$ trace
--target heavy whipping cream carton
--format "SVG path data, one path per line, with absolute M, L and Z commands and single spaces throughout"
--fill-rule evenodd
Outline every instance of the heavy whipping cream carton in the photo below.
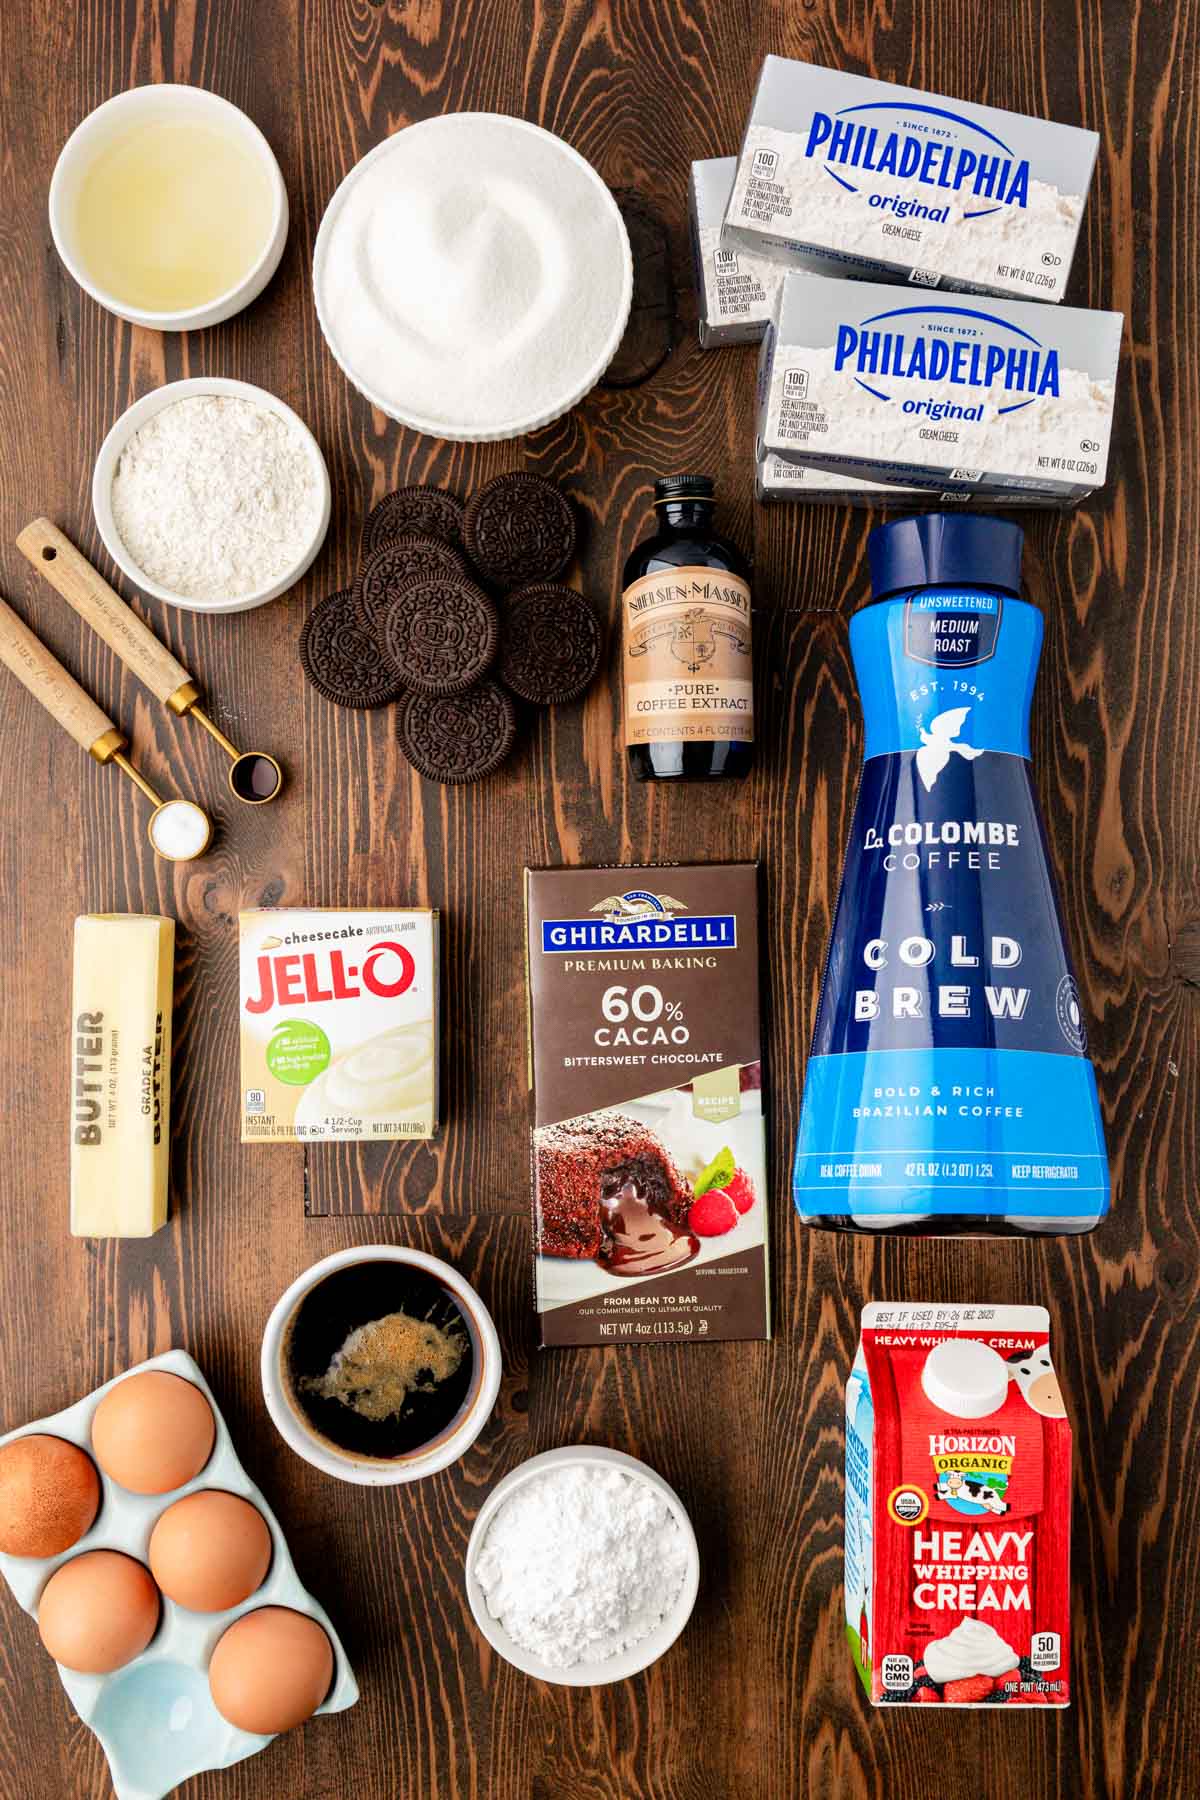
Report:
M 786 276 L 760 353 L 758 391 L 758 452 L 865 479 L 948 492 L 1003 492 L 1010 504 L 1041 500 L 1070 505 L 1105 480 L 1123 320 L 1121 314 L 963 297 L 916 296 L 911 288 L 878 286 L 795 273 Z
M 860 1678 L 872 1703 L 991 1706 L 1068 1705 L 1070 1697 L 1070 1587 L 1071 1433 L 1049 1351 L 1049 1316 L 1041 1306 L 962 1306 L 870 1304 L 863 1309 L 861 1340 L 846 1392 L 845 1608 L 847 1637 Z
M 1098 149 L 1096 133 L 770 55 L 764 63 L 742 145 L 725 222 L 728 245 L 836 274 L 879 280 L 900 279 L 921 286 L 1058 302 L 1064 293 Z
M 425 909 L 356 910 L 330 909 L 250 909 L 239 917 L 242 1142 L 422 1139 L 435 1135 L 438 1121 L 438 913 Z

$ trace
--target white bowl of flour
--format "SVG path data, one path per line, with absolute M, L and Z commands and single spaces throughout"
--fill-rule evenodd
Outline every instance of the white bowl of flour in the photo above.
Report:
M 620 344 L 632 305 L 633 269 L 627 233 L 613 195 L 588 162 L 560 138 L 526 121 L 500 114 L 466 112 L 437 116 L 402 129 L 365 156 L 336 189 L 322 220 L 314 250 L 313 281 L 317 313 L 330 350 L 349 379 L 377 409 L 414 429 L 445 439 L 476 442 L 513 438 L 553 421 L 579 402 L 600 379 Z
M 506 1660 L 531 1677 L 562 1685 L 597 1686 L 627 1678 L 655 1663 L 678 1638 L 689 1618 L 698 1592 L 700 1561 L 694 1530 L 679 1495 L 651 1467 L 629 1455 L 600 1446 L 567 1446 L 531 1458 L 498 1483 L 479 1513 L 468 1544 L 465 1572 L 469 1603 L 480 1632 Z
M 144 593 L 184 609 L 209 613 L 233 613 L 261 605 L 288 590 L 308 568 L 322 547 L 331 515 L 331 484 L 323 456 L 309 428 L 282 400 L 255 385 L 216 376 L 168 383 L 134 403 L 115 423 L 99 451 L 92 483 L 93 510 L 103 544 L 128 579 Z

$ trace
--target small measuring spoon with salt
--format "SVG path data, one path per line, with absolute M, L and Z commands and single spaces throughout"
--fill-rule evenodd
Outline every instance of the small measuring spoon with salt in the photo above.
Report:
M 220 745 L 231 760 L 227 781 L 234 796 L 244 803 L 258 805 L 275 799 L 284 785 L 280 763 L 263 751 L 240 751 L 199 707 L 199 691 L 191 676 L 148 627 L 51 521 L 38 517 L 21 532 L 16 541 L 21 552 L 167 708 L 177 715 L 191 715 Z
M 155 852 L 169 861 L 188 861 L 203 854 L 212 835 L 209 820 L 198 806 L 187 800 L 163 800 L 124 754 L 128 740 L 11 608 L 0 599 L 0 658 L 59 724 L 100 764 L 115 763 L 153 803 L 155 809 L 148 822 L 148 835 Z

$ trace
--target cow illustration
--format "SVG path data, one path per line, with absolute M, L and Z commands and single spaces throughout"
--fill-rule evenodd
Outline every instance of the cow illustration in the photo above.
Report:
M 1042 1416 L 1049 1418 L 1066 1418 L 1066 1408 L 1058 1381 L 1049 1356 L 1048 1347 L 1044 1345 L 1028 1353 L 1012 1356 L 1007 1359 L 1010 1380 L 1014 1380 L 1031 1409 Z

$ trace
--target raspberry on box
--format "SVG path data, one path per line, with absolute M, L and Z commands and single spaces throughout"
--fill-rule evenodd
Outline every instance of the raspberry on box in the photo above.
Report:
M 992 1677 L 982 1674 L 946 1682 L 943 1691 L 944 1700 L 948 1704 L 976 1704 L 986 1700 L 993 1690 L 995 1684 Z

